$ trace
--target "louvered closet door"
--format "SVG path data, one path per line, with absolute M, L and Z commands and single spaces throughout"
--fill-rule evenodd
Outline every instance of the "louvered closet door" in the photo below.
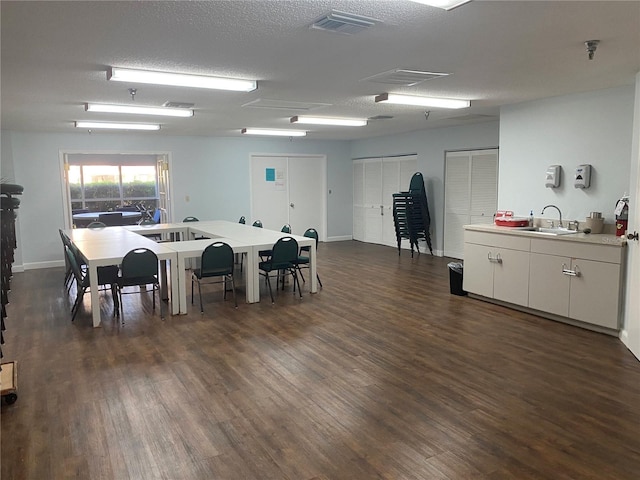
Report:
M 486 153 L 482 152 L 471 155 L 471 169 L 470 224 L 489 224 L 493 222 L 493 216 L 497 208 L 498 155 L 496 149 Z
M 447 152 L 445 166 L 445 207 L 444 230 L 444 256 L 463 259 L 464 255 L 464 225 L 475 223 L 491 223 L 497 207 L 497 193 L 498 149 L 493 149 L 484 150 L 451 152 Z

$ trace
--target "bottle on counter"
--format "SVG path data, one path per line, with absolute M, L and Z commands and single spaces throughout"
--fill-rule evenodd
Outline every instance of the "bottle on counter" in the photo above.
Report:
M 534 225 L 534 217 L 533 210 L 531 210 L 529 216 L 529 227 L 533 227 Z

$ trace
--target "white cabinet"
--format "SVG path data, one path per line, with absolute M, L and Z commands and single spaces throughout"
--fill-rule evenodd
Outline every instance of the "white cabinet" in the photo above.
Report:
M 530 242 L 529 238 L 479 232 L 465 231 L 464 254 L 463 290 L 494 299 L 527 307 L 528 299 L 529 256 Z
M 622 247 L 610 245 L 586 245 L 554 240 L 532 239 L 531 244 L 531 255 L 529 308 L 567 317 L 571 319 L 612 329 L 619 329 Z
M 463 287 L 468 292 L 490 299 L 498 300 L 530 309 L 534 313 L 550 316 L 548 318 L 573 320 L 598 327 L 600 331 L 612 332 L 619 329 L 623 258 L 624 250 L 619 243 L 602 244 L 534 236 L 493 233 L 466 229 L 465 233 Z

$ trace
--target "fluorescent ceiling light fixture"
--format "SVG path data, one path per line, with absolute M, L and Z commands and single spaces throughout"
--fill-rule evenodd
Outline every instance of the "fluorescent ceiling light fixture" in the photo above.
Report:
M 306 136 L 307 131 L 301 130 L 291 130 L 273 129 L 251 128 L 243 128 L 241 131 L 242 134 L 253 135 L 275 136 L 298 137 Z
M 363 126 L 367 125 L 367 119 L 339 118 L 320 117 L 308 116 L 295 116 L 290 119 L 290 123 L 312 124 L 319 125 L 352 126 Z
M 77 121 L 74 126 L 78 128 L 99 129 L 108 129 L 131 130 L 160 130 L 160 124 L 125 123 L 101 122 L 97 122 Z
M 191 117 L 194 113 L 192 109 L 180 108 L 158 107 L 152 107 L 125 105 L 102 104 L 88 103 L 85 106 L 85 110 L 89 112 L 114 113 L 136 114 L 147 115 L 169 116 L 174 117 Z
M 468 3 L 472 0 L 409 0 L 411 1 L 447 10 L 451 10 L 466 3 Z
M 162 72 L 121 68 L 111 67 L 107 72 L 107 80 L 126 82 L 188 87 L 249 92 L 257 89 L 257 81 L 210 76 Z
M 465 100 L 427 97 L 419 96 L 385 93 L 375 97 L 375 103 L 388 103 L 439 108 L 448 108 L 453 109 L 466 108 L 470 106 L 470 100 Z

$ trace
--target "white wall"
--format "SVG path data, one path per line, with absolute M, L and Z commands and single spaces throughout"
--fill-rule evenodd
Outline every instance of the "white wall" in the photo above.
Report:
M 327 156 L 328 186 L 332 193 L 328 197 L 328 237 L 350 236 L 352 229 L 352 173 L 348 142 L 334 141 L 245 138 L 171 137 L 152 135 L 101 133 L 77 133 L 67 134 L 14 132 L 2 131 L 2 172 L 13 172 L 11 180 L 26 187 L 19 213 L 18 233 L 20 240 L 15 263 L 17 272 L 21 267 L 32 268 L 58 265 L 62 260 L 62 250 L 57 229 L 64 227 L 63 208 L 63 187 L 61 180 L 59 151 L 76 151 L 170 152 L 172 161 L 171 170 L 174 198 L 174 219 L 181 219 L 191 214 L 202 219 L 225 219 L 236 221 L 241 215 L 250 216 L 249 171 L 251 153 L 296 154 L 322 154 Z
M 613 212 L 616 202 L 629 188 L 634 98 L 634 86 L 562 96 L 508 106 L 501 108 L 498 208 L 512 210 L 518 215 L 526 216 L 532 208 L 536 217 L 546 204 L 555 204 L 562 210 L 563 218 L 584 221 L 591 211 L 602 211 L 606 223 L 614 223 Z M 576 166 L 582 164 L 592 164 L 591 187 L 583 190 L 573 187 L 573 173 Z M 554 189 L 544 187 L 545 173 L 548 166 L 556 163 L 563 167 L 562 185 Z M 557 219 L 557 213 L 553 210 L 545 213 L 551 219 Z
M 452 150 L 494 148 L 498 146 L 499 136 L 499 122 L 488 122 L 461 127 L 450 127 L 411 132 L 406 134 L 353 141 L 351 147 L 351 158 L 360 158 L 389 156 L 414 153 L 418 155 L 418 169 L 424 176 L 432 225 L 431 232 L 434 254 L 441 255 L 443 250 L 444 180 L 445 151 Z

